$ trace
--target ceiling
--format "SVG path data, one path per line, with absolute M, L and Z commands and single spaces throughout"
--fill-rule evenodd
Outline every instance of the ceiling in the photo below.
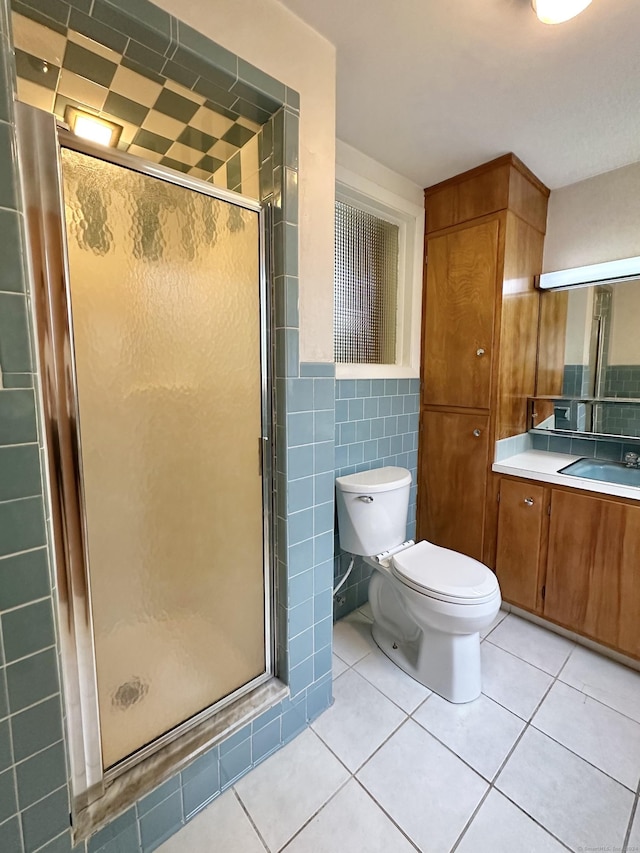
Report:
M 636 0 L 594 0 L 583 14 L 571 21 L 555 27 L 540 24 L 531 9 L 530 0 L 315 0 L 281 0 L 285 5 L 337 46 L 337 135 L 341 139 L 422 186 L 428 186 L 512 150 L 551 190 L 640 160 L 640 2 Z

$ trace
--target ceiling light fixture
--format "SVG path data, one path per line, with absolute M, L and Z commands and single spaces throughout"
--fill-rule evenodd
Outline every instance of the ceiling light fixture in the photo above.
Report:
M 85 139 L 109 147 L 116 147 L 123 129 L 121 125 L 83 111 L 69 105 L 65 109 L 64 117 L 72 132 Z
M 586 9 L 590 4 L 592 0 L 532 0 L 532 6 L 539 20 L 547 24 L 558 24 L 567 21 L 576 16 Z

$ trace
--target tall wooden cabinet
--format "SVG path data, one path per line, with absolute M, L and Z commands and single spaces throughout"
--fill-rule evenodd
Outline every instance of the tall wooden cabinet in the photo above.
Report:
M 494 567 L 497 529 L 497 479 L 491 473 L 495 440 L 526 432 L 526 399 L 534 395 L 539 302 L 533 279 L 541 270 L 549 190 L 513 155 L 507 155 L 426 190 L 426 266 L 423 315 L 423 348 L 418 505 L 418 536 L 467 554 Z

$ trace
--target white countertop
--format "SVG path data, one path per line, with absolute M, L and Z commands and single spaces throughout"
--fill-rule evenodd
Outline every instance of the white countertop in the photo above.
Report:
M 561 469 L 583 457 L 579 456 L 542 451 L 531 450 L 507 458 L 493 464 L 492 470 L 498 473 L 569 487 L 602 494 L 607 494 L 636 500 L 640 501 L 640 487 L 622 485 L 558 473 Z

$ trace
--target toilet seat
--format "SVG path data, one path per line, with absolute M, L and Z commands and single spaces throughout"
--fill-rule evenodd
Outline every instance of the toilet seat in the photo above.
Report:
M 480 604 L 490 601 L 500 593 L 497 579 L 493 572 L 480 562 L 470 557 L 425 541 L 422 541 L 393 555 L 390 568 L 394 576 L 405 585 L 426 596 L 442 601 L 461 605 Z

